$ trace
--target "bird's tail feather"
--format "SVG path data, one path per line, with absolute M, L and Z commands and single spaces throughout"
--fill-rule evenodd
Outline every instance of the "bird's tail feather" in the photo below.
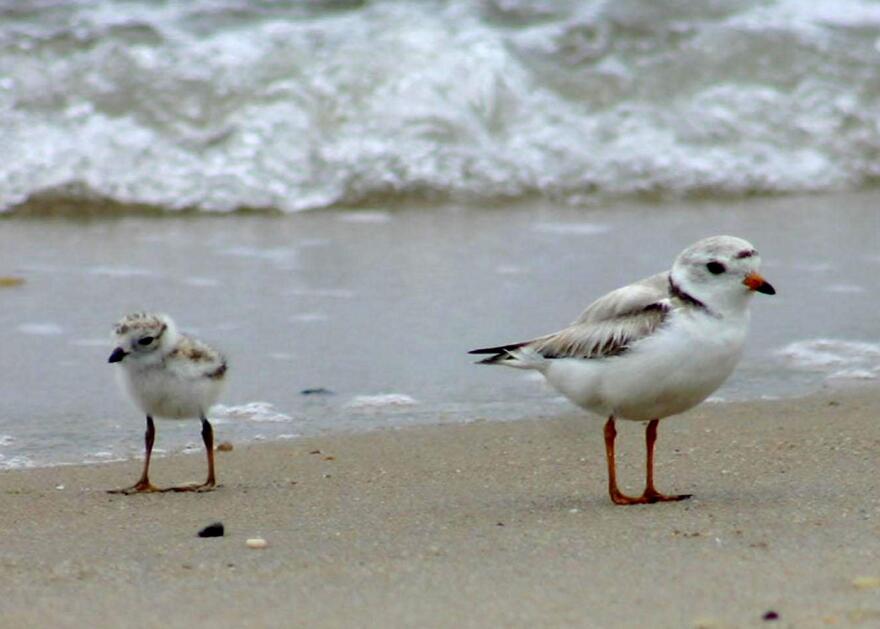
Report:
M 532 348 L 528 347 L 528 343 L 518 343 L 510 345 L 472 350 L 469 354 L 493 354 L 488 357 L 477 362 L 477 364 L 497 364 L 520 369 L 533 369 L 541 371 L 546 367 L 547 359 Z

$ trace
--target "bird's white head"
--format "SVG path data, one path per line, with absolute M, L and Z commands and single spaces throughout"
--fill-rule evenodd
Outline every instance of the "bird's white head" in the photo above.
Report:
M 687 248 L 675 259 L 670 276 L 673 286 L 688 296 L 702 303 L 711 310 L 719 314 L 731 313 L 744 310 L 751 296 L 756 292 L 773 295 L 776 291 L 759 273 L 761 259 L 753 245 L 744 239 L 731 236 L 715 236 L 700 240 Z
M 168 348 L 173 347 L 179 338 L 176 326 L 171 318 L 163 314 L 153 314 L 141 312 L 127 315 L 120 320 L 114 327 L 113 336 L 115 347 L 108 360 L 111 364 L 124 361 L 129 364 L 139 363 L 144 364 L 161 361 Z

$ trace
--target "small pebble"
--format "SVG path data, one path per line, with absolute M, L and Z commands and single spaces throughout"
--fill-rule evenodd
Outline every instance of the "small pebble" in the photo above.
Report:
M 65 485 L 61 484 L 60 484 L 55 487 L 56 490 L 63 490 L 65 489 Z
M 0 287 L 14 287 L 21 286 L 25 281 L 23 278 L 10 276 L 0 276 Z
M 265 539 L 261 538 L 250 538 L 245 541 L 248 548 L 255 549 L 263 549 L 267 547 L 268 543 Z
M 203 538 L 216 537 L 220 537 L 224 536 L 224 525 L 220 522 L 215 522 L 205 527 L 198 532 L 198 536 Z
M 880 577 L 872 576 L 861 576 L 853 579 L 852 584 L 859 589 L 871 589 L 880 588 Z
M 220 452 L 228 452 L 233 451 L 234 447 L 232 443 L 228 441 L 223 441 L 216 446 L 216 450 Z
M 763 614 L 762 619 L 765 621 L 774 621 L 779 619 L 779 615 L 776 611 L 770 610 Z

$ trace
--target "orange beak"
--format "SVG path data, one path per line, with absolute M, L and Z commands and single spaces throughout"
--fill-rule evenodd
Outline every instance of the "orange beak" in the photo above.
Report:
M 755 272 L 752 272 L 747 275 L 743 281 L 743 284 L 751 290 L 770 295 L 776 294 L 775 288 L 759 274 Z

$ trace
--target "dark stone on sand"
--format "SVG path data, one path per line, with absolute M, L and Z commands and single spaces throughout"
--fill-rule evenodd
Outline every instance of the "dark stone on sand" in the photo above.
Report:
M 198 536 L 203 538 L 214 537 L 220 537 L 224 536 L 224 525 L 220 522 L 215 522 L 205 527 L 198 532 Z

